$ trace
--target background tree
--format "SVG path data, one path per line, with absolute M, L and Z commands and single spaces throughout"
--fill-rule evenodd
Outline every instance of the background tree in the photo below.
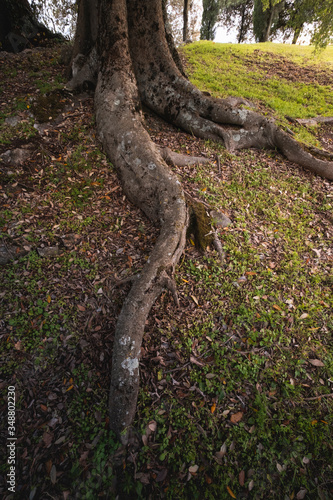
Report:
M 237 28 L 237 42 L 240 43 L 244 42 L 252 37 L 253 27 L 253 0 L 222 0 L 221 2 L 220 13 L 218 17 L 218 24 L 226 27 L 228 31 L 234 28 Z
M 304 0 L 304 5 L 308 12 L 313 12 L 311 20 L 314 24 L 314 28 L 312 31 L 312 37 L 311 42 L 314 43 L 317 48 L 325 48 L 328 44 L 333 42 L 333 0 L 328 0 L 324 2 L 320 0 Z
M 183 41 L 185 42 L 188 38 L 188 23 L 189 5 L 189 0 L 184 0 L 183 15 Z
M 32 0 L 30 3 L 40 22 L 50 27 L 55 32 L 59 31 L 69 39 L 73 39 L 75 34 L 77 13 L 77 0 Z
M 218 20 L 218 16 L 220 9 L 220 4 L 219 0 L 203 0 L 203 10 L 201 26 L 200 35 L 200 40 L 214 40 L 216 32 L 216 25 Z
M 176 45 L 179 45 L 184 39 L 184 29 L 185 23 L 187 23 L 186 34 L 186 38 L 194 41 L 198 39 L 200 30 L 201 10 L 201 0 L 187 0 L 187 12 L 185 8 L 186 6 L 184 0 L 165 0 L 168 24 Z M 187 20 L 183 19 L 187 14 Z
M 262 42 L 267 42 L 269 39 L 274 28 L 274 24 L 278 20 L 280 11 L 284 8 L 286 2 L 279 0 L 254 0 L 253 23 L 253 29 L 256 41 L 261 43 Z

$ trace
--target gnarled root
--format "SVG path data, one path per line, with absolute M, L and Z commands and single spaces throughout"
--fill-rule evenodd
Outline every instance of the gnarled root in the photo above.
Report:
M 127 439 L 127 435 L 135 414 L 139 383 L 139 362 L 143 332 L 148 314 L 154 302 L 164 288 L 169 288 L 176 298 L 173 276 L 176 266 L 185 246 L 188 215 L 184 194 L 180 183 L 163 160 L 157 147 L 152 142 L 142 123 L 142 118 L 138 108 L 138 96 L 126 39 L 122 37 L 109 50 L 103 46 L 100 50 L 104 54 L 95 95 L 96 119 L 99 136 L 109 157 L 116 167 L 121 178 L 124 191 L 129 199 L 144 211 L 146 215 L 160 225 L 160 233 L 157 242 L 142 271 L 138 274 L 124 303 L 116 327 L 113 354 L 109 405 L 110 425 L 124 443 Z M 116 31 L 126 28 L 126 8 L 122 2 L 114 2 L 112 8 L 106 7 L 103 26 L 106 31 L 110 26 Z M 112 60 L 116 52 L 123 54 L 121 59 Z
M 303 149 L 301 145 L 288 134 L 277 127 L 272 119 L 268 119 L 250 109 L 245 109 L 244 104 L 248 107 L 249 103 L 230 99 L 215 99 L 202 93 L 181 75 L 174 63 L 170 54 L 165 40 L 163 20 L 160 2 L 152 2 L 148 0 L 133 0 L 128 7 L 130 28 L 130 48 L 140 96 L 142 102 L 156 113 L 182 129 L 201 138 L 222 142 L 228 150 L 233 151 L 245 148 L 277 148 L 290 160 L 319 175 L 328 179 L 333 179 L 333 166 L 332 162 L 315 157 Z

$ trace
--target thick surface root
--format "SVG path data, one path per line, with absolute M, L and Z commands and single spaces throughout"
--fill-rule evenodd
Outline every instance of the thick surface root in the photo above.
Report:
M 156 113 L 182 129 L 201 138 L 214 140 L 223 143 L 229 151 L 247 148 L 258 148 L 279 149 L 288 159 L 317 174 L 333 181 L 333 165 L 330 161 L 319 159 L 303 149 L 301 145 L 288 134 L 277 127 L 272 119 L 268 119 L 248 108 L 250 103 L 233 99 L 216 99 L 203 94 L 186 79 L 179 71 L 173 61 L 168 49 L 163 33 L 164 29 L 162 12 L 159 2 L 152 2 L 148 0 L 133 0 L 128 7 L 130 27 L 130 48 L 140 96 L 142 102 Z
M 142 123 L 141 108 L 142 103 L 164 118 L 196 136 L 221 142 L 231 151 L 243 148 L 278 148 L 290 160 L 299 164 L 328 179 L 333 179 L 332 163 L 315 157 L 305 150 L 288 134 L 280 130 L 274 122 L 254 112 L 248 102 L 236 99 L 219 100 L 203 94 L 186 79 L 177 68 L 166 41 L 161 4 L 160 0 L 120 0 L 116 2 L 101 0 L 97 46 L 98 76 L 95 96 L 96 120 L 99 137 L 107 154 L 119 173 L 126 196 L 161 228 L 157 242 L 142 271 L 138 274 L 124 303 L 116 327 L 113 354 L 109 406 L 110 426 L 125 443 L 135 415 L 139 384 L 139 362 L 142 338 L 147 317 L 154 302 L 164 288 L 169 289 L 178 305 L 178 299 L 173 277 L 177 263 L 184 249 L 189 218 L 184 193 L 178 180 L 165 163 L 180 165 L 207 161 L 175 154 L 168 149 L 160 150 L 152 142 Z M 83 81 L 95 72 L 94 58 L 87 58 L 82 68 Z M 223 261 L 223 249 L 215 237 L 214 244 Z M 80 84 L 82 78 L 78 73 L 75 77 Z
M 111 428 L 125 442 L 135 414 L 139 383 L 139 361 L 143 334 L 147 317 L 153 304 L 164 288 L 170 289 L 177 302 L 173 276 L 176 266 L 185 246 L 188 216 L 184 194 L 180 183 L 162 158 L 159 149 L 152 142 L 142 123 L 142 118 L 139 111 L 137 89 L 129 55 L 126 38 L 120 37 L 116 45 L 107 50 L 100 49 L 105 56 L 99 74 L 95 97 L 96 119 L 99 136 L 109 157 L 117 169 L 122 182 L 124 191 L 129 199 L 144 211 L 146 215 L 160 226 L 160 234 L 156 244 L 145 266 L 136 278 L 124 303 L 116 326 L 113 353 L 109 407 L 110 423 Z M 126 24 L 126 6 L 121 2 L 115 2 L 112 8 L 106 5 L 104 18 L 106 31 L 111 26 L 114 30 L 123 29 Z M 118 50 L 123 55 L 122 59 L 112 60 Z

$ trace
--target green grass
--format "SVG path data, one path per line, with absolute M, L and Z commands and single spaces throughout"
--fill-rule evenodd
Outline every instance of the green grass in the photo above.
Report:
M 234 223 L 219 234 L 226 257 L 222 265 L 211 248 L 205 256 L 196 253 L 189 241 L 175 275 L 181 306 L 178 310 L 165 291 L 152 310 L 143 343 L 141 382 L 134 434 L 138 439 L 116 470 L 113 455 L 119 446 L 108 428 L 107 407 L 112 330 L 127 290 L 116 291 L 106 277 L 138 272 L 139 265 L 125 268 L 116 250 L 123 246 L 125 261 L 137 237 L 148 241 L 134 251 L 149 255 L 148 225 L 129 204 L 121 209 L 121 197 L 114 200 L 115 172 L 94 141 L 93 121 L 88 119 L 56 134 L 60 144 L 53 150 L 37 149 L 39 166 L 34 164 L 2 182 L 2 192 L 9 193 L 0 217 L 1 239 L 23 234 L 34 247 L 59 244 L 61 235 L 76 233 L 83 241 L 73 249 L 63 248 L 55 259 L 41 258 L 35 250 L 1 268 L 1 282 L 5 295 L 1 295 L 0 316 L 7 330 L 0 347 L 4 361 L 1 374 L 5 380 L 15 376 L 18 388 L 25 387 L 19 375 L 32 362 L 40 387 L 49 386 L 65 404 L 63 409 L 52 406 L 52 399 L 44 401 L 62 421 L 54 430 L 58 444 L 52 443 L 49 454 L 59 473 L 54 494 L 44 463 L 42 437 L 50 420 L 36 404 L 36 427 L 28 430 L 30 468 L 36 456 L 39 468 L 32 471 L 31 494 L 46 480 L 54 496 L 68 493 L 84 499 L 115 498 L 115 475 L 120 498 L 212 499 L 248 498 L 259 499 L 295 499 L 306 488 L 306 499 L 331 499 L 333 479 L 333 402 L 332 309 L 332 261 L 326 260 L 330 247 L 332 198 L 326 183 L 297 169 L 292 172 L 277 154 L 246 151 L 233 156 L 218 144 L 199 142 L 208 158 L 220 156 L 221 174 L 219 178 L 216 163 L 177 172 L 189 180 L 187 188 L 214 209 L 227 213 Z M 242 61 L 257 50 L 257 46 L 236 46 L 201 43 L 186 47 L 193 73 L 202 87 L 216 95 L 249 93 L 265 112 L 273 113 L 282 121 L 283 113 L 309 113 L 303 106 L 308 91 L 311 113 L 317 113 L 317 100 L 332 100 L 325 89 L 267 78 L 261 90 L 262 74 L 252 71 L 247 89 Z M 320 55 L 321 61 L 311 59 L 311 48 L 261 44 L 259 57 L 266 49 L 292 58 L 297 65 L 331 64 L 332 47 Z M 30 121 L 14 128 L 1 126 L 1 141 L 26 140 L 33 131 Z M 7 111 L 26 110 L 26 100 L 18 98 Z M 15 196 L 15 184 L 22 181 L 29 196 Z M 26 410 L 23 395 L 17 406 L 23 419 Z M 37 53 L 31 57 L 35 65 L 44 69 Z M 286 105 L 288 96 L 297 98 Z M 193 138 L 187 137 L 184 150 Z M 308 360 L 319 360 L 317 367 Z
M 160 335 L 169 342 L 168 352 L 178 352 L 176 367 L 195 355 L 202 365 L 191 364 L 190 368 L 173 374 L 161 366 L 155 368 L 154 376 L 160 381 L 160 400 L 151 399 L 143 388 L 139 400 L 139 423 L 143 433 L 152 419 L 158 424 L 153 444 L 159 455 L 159 464 L 169 470 L 166 498 L 205 498 L 209 499 L 238 497 L 244 490 L 240 484 L 239 475 L 244 470 L 246 490 L 251 490 L 251 498 L 294 498 L 302 488 L 307 490 L 307 498 L 328 498 L 329 485 L 333 478 L 332 441 L 332 397 L 319 398 L 332 392 L 333 358 L 330 347 L 333 328 L 331 312 L 333 305 L 331 268 L 319 263 L 315 269 L 308 263 L 312 248 L 328 244 L 318 227 L 318 209 L 331 201 L 322 199 L 305 179 L 275 171 L 273 180 L 271 169 L 250 154 L 244 154 L 241 159 L 233 158 L 233 174 L 228 181 L 219 183 L 201 167 L 196 167 L 196 177 L 192 180 L 200 186 L 207 201 L 234 215 L 235 224 L 221 236 L 226 257 L 223 267 L 212 257 L 184 260 L 178 279 L 179 294 L 184 298 L 195 294 L 199 305 L 183 321 L 171 322 L 160 330 Z M 140 459 L 144 470 L 151 457 L 151 447 L 141 450 Z M 230 421 L 231 414 L 241 413 L 241 420 L 235 424 Z M 318 359 L 323 365 L 315 368 L 308 360 Z M 163 492 L 155 482 L 155 495 L 159 499 Z M 196 464 L 199 468 L 193 475 L 188 471 Z M 231 156 L 225 153 L 221 159 L 222 165 Z M 175 388 L 172 378 L 176 379 L 181 387 Z M 315 394 L 318 399 L 307 399 Z
M 332 72 L 333 68 L 333 48 L 329 47 L 326 51 L 315 55 L 310 47 L 294 47 L 282 44 L 274 44 L 270 43 L 245 45 L 217 44 L 210 42 L 198 42 L 185 46 L 183 50 L 188 62 L 188 71 L 192 82 L 201 89 L 209 92 L 215 97 L 241 96 L 261 107 L 262 111 L 273 114 L 280 123 L 292 129 L 297 135 L 298 139 L 313 145 L 318 145 L 312 134 L 303 130 L 299 127 L 290 126 L 285 117 L 287 115 L 293 118 L 308 118 L 320 115 L 327 116 L 333 116 L 333 105 L 332 86 L 326 84 L 302 82 L 302 73 L 308 65 L 319 70 L 326 68 Z M 294 62 L 293 76 L 284 67 L 285 60 Z M 298 77 L 300 81 L 290 81 L 291 76 Z M 278 76 L 276 72 L 277 67 L 279 71 Z

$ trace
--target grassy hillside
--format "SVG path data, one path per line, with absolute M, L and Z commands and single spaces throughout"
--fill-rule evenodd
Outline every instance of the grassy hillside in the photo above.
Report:
M 64 70 L 57 49 L 43 49 L 10 56 L 0 52 L 0 154 L 19 147 L 27 152 L 23 161 L 16 164 L 0 161 L 0 258 L 10 254 L 11 260 L 0 268 L 0 362 L 1 412 L 6 415 L 8 386 L 16 389 L 16 498 L 47 499 L 139 499 L 298 499 L 329 500 L 333 495 L 333 323 L 332 184 L 285 160 L 276 152 L 250 150 L 230 155 L 221 145 L 197 139 L 147 114 L 145 124 L 154 142 L 177 151 L 211 159 L 209 165 L 174 169 L 188 194 L 212 209 L 221 211 L 231 219 L 230 227 L 217 229 L 225 255 L 223 264 L 211 247 L 204 256 L 196 250 L 190 236 L 176 275 L 180 305 L 177 309 L 169 292 L 164 292 L 153 308 L 147 323 L 140 364 L 141 384 L 134 433 L 127 449 L 122 451 L 109 431 L 107 406 L 114 327 L 129 286 L 125 279 L 142 268 L 156 239 L 158 230 L 125 198 L 114 168 L 100 150 L 95 135 L 92 96 L 73 96 L 62 92 Z M 238 46 L 197 43 L 184 48 L 192 80 L 214 95 L 244 95 L 286 124 L 284 113 L 298 117 L 332 113 L 332 48 L 314 61 L 308 48 L 267 45 Z M 332 151 L 332 126 L 321 126 L 304 134 Z M 7 442 L 7 424 L 1 428 L 1 442 Z M 1 465 L 2 479 L 9 470 L 5 460 Z M 8 492 L 3 481 L 0 490 L 4 499 Z M 299 97 L 286 104 L 286 95 Z
M 314 134 L 307 130 L 290 123 L 286 116 L 294 118 L 308 118 L 318 116 L 333 116 L 333 47 L 316 54 L 311 47 L 269 43 L 245 45 L 221 44 L 216 44 L 212 42 L 199 42 L 186 46 L 182 49 L 187 61 L 187 69 L 192 80 L 200 89 L 208 91 L 216 97 L 225 97 L 229 95 L 246 97 L 260 108 L 262 112 L 274 116 L 282 126 L 287 126 L 295 132 L 298 139 L 310 144 L 319 145 Z

